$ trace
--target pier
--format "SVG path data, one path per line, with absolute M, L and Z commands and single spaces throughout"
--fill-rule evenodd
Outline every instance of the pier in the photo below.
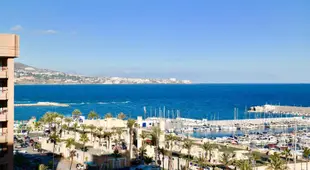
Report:
M 271 105 L 265 105 L 263 106 L 254 106 L 249 108 L 248 112 L 266 113 L 281 114 L 288 114 L 302 116 L 310 116 L 310 107 L 306 107 L 290 106 Z
M 250 119 L 246 119 L 230 120 L 226 120 L 208 121 L 209 126 L 210 125 L 227 126 L 233 126 L 237 124 L 247 124 L 258 125 L 262 125 L 266 123 L 278 123 L 289 122 L 293 122 L 295 121 L 300 122 L 302 119 L 303 121 L 302 117 L 285 117 L 281 118 L 266 118 Z

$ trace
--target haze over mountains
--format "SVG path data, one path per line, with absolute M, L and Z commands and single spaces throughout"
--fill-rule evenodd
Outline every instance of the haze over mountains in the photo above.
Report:
M 111 77 L 100 77 L 86 76 L 75 74 L 71 74 L 52 70 L 33 67 L 19 62 L 15 62 L 15 83 L 18 84 L 191 84 L 191 81 L 187 80 L 178 80 L 174 78 L 166 79 L 157 79 L 133 78 Z

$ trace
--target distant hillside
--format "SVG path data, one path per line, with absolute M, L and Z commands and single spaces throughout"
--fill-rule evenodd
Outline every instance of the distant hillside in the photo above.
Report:
M 74 74 L 70 74 L 62 72 L 45 69 L 38 68 L 27 65 L 19 62 L 15 62 L 15 83 L 18 84 L 188 84 L 192 83 L 188 80 L 178 80 L 173 78 L 169 79 L 152 79 L 132 78 L 110 77 L 95 77 L 78 75 Z

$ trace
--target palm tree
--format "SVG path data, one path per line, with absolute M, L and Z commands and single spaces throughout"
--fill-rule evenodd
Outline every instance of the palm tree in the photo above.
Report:
M 211 162 L 212 152 L 216 147 L 217 146 L 208 142 L 205 142 L 201 147 L 205 152 L 205 158 L 206 160 L 208 156 L 209 157 L 208 161 Z
M 67 116 L 64 120 L 66 124 L 67 123 L 68 128 L 69 127 L 71 122 L 72 122 L 72 118 L 68 117 Z
M 165 168 L 165 155 L 170 155 L 170 153 L 166 150 L 165 150 L 164 146 L 163 148 L 159 148 L 159 152 L 162 156 L 162 166 L 164 170 Z
M 310 153 L 310 149 L 307 147 L 305 147 L 303 151 L 303 156 L 307 159 L 306 168 L 308 170 L 308 166 Z
M 236 162 L 236 166 L 240 169 L 238 170 L 253 170 L 251 163 L 249 160 L 240 160 Z
M 202 170 L 203 170 L 203 167 L 207 165 L 207 163 L 205 157 L 201 156 L 195 158 L 195 163 L 196 161 L 199 166 L 199 169 Z
M 54 112 L 47 112 L 41 117 L 40 121 L 44 122 L 44 123 L 49 125 L 49 130 L 52 131 L 52 126 L 54 122 L 55 124 L 55 120 L 58 116 L 58 114 Z
M 88 134 L 82 133 L 80 137 L 80 141 L 83 143 L 83 163 L 85 161 L 85 157 L 84 156 L 85 156 L 86 148 L 85 146 L 86 144 L 89 140 L 88 136 L 86 135 Z
M 110 142 L 111 137 L 113 134 L 113 132 L 109 132 L 108 131 L 104 132 L 103 136 L 105 136 L 103 137 L 107 139 L 107 149 L 109 150 L 110 149 L 111 141 Z
M 79 126 L 77 122 L 76 121 L 73 125 L 73 128 L 75 132 L 75 137 L 76 139 L 77 129 Z
M 142 161 L 144 161 L 144 159 L 147 155 L 146 151 L 147 153 L 146 148 L 146 144 L 142 144 L 142 145 L 139 149 L 139 155 Z
M 233 156 L 231 153 L 223 153 L 221 157 L 220 162 L 224 165 L 226 169 L 230 169 L 227 167 L 232 164 L 232 160 Z
M 128 119 L 127 124 L 128 129 L 129 127 L 129 132 L 130 138 L 129 147 L 130 159 L 132 159 L 132 154 L 133 150 L 132 152 L 133 138 L 133 133 L 136 122 L 136 120 L 132 119 Z
M 90 128 L 91 138 L 91 142 L 93 142 L 93 137 L 92 139 L 93 135 L 93 131 L 97 128 L 92 124 L 91 123 L 88 127 L 89 130 Z
M 292 157 L 291 150 L 287 148 L 285 148 L 282 152 L 281 154 L 285 157 L 286 163 L 286 164 L 290 163 L 288 161 L 288 159 L 291 155 Z
M 34 130 L 37 131 L 38 131 L 38 130 L 41 126 L 42 125 L 40 121 L 36 121 L 38 122 L 34 122 Z
M 107 113 L 104 117 L 105 119 L 108 118 L 112 118 L 113 117 L 111 113 Z
M 115 134 L 117 134 L 118 138 L 118 142 L 121 142 L 121 137 L 123 133 L 123 128 L 115 128 Z
M 251 152 L 251 154 L 249 158 L 250 160 L 254 162 L 253 168 L 254 167 L 255 169 L 256 165 L 257 160 L 258 160 L 262 159 L 261 158 L 258 154 L 257 152 Z
M 185 139 L 183 144 L 183 148 L 187 150 L 187 154 L 186 167 L 185 166 L 186 170 L 190 169 L 189 168 L 189 162 L 191 149 L 193 145 L 193 141 L 187 138 L 188 139 Z
M 126 115 L 122 112 L 120 112 L 117 117 L 117 118 L 122 120 L 126 118 Z
M 173 145 L 174 143 L 177 139 L 177 138 L 176 136 L 172 134 L 170 134 L 166 135 L 166 138 L 165 138 L 167 142 L 167 148 L 168 148 L 170 153 L 169 154 L 168 169 L 173 169 L 172 154 Z
M 75 157 L 76 155 L 76 150 L 71 150 L 70 153 L 69 158 L 70 156 L 71 161 L 70 166 L 70 170 L 71 170 L 73 162 L 74 155 Z
M 279 154 L 275 152 L 274 151 L 273 156 L 272 154 L 269 158 L 270 161 L 269 164 L 267 168 L 269 170 L 287 170 L 288 168 L 287 166 L 281 158 Z
M 98 119 L 99 117 L 99 116 L 95 111 L 91 111 L 88 115 L 88 119 L 94 120 L 92 119 Z
M 75 109 L 72 113 L 72 117 L 75 118 L 77 118 L 82 115 L 81 111 L 77 109 Z
M 72 138 L 68 138 L 66 141 L 66 149 L 67 147 L 70 151 L 70 159 L 71 157 L 70 170 L 71 170 L 72 165 L 73 161 L 73 157 L 75 157 L 71 155 L 71 152 L 74 150 L 71 150 L 72 144 L 73 146 L 75 144 L 75 140 Z M 75 154 L 74 151 L 73 153 Z
M 40 164 L 38 168 L 38 170 L 48 170 L 48 166 L 44 165 L 45 164 Z
M 149 133 L 148 133 L 144 131 L 142 131 L 141 135 L 140 133 L 140 137 L 142 140 L 142 147 L 145 143 L 145 140 L 148 136 L 149 138 Z
M 53 144 L 53 170 L 56 169 L 54 167 L 55 163 L 54 156 L 55 158 L 54 154 L 55 150 L 55 146 L 60 140 L 59 136 L 55 133 L 57 132 L 54 132 L 54 133 L 50 135 L 49 139 Z
M 85 124 L 81 124 L 80 127 L 82 130 L 84 134 L 85 130 L 89 127 Z
M 159 156 L 159 139 L 161 134 L 163 133 L 159 127 L 160 126 L 155 126 L 153 127 L 152 128 L 151 136 L 152 138 L 152 142 L 154 146 L 155 160 L 156 164 L 157 163 Z
M 103 127 L 98 127 L 96 131 L 97 135 L 97 136 L 99 139 L 99 144 L 100 146 L 101 142 L 102 133 L 101 133 L 103 129 Z
M 68 128 L 69 128 L 67 124 L 63 124 L 61 127 L 61 128 L 64 132 L 65 134 L 66 130 L 68 130 Z M 61 135 L 61 134 L 60 133 L 60 135 Z

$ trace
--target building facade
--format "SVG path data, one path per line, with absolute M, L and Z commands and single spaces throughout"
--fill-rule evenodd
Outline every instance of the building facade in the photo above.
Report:
M 0 170 L 13 170 L 13 151 L 14 139 L 13 135 L 14 117 L 14 60 L 19 54 L 19 36 L 11 34 L 0 34 Z

